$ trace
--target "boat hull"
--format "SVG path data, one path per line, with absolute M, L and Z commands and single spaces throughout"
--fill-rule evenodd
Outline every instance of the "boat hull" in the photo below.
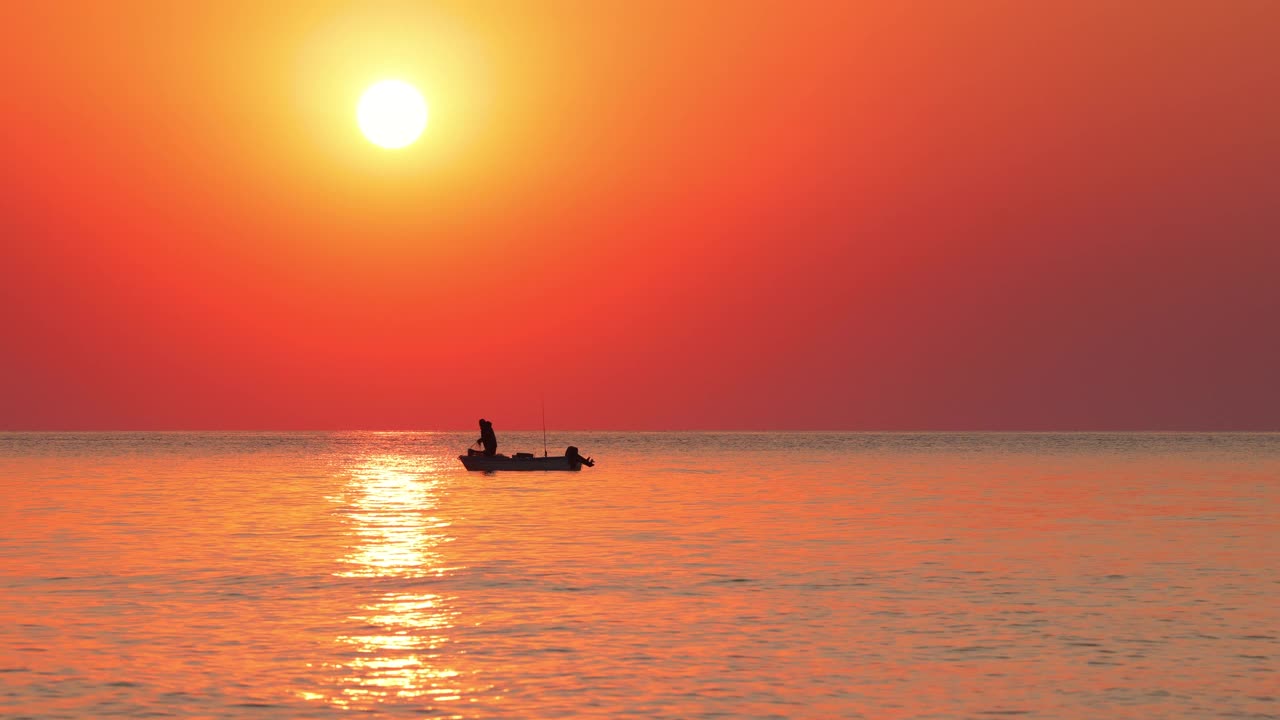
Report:
M 459 459 L 468 471 L 577 471 L 581 469 L 581 463 L 572 462 L 565 456 L 539 457 L 510 457 L 503 455 L 490 456 L 478 455 L 460 455 Z

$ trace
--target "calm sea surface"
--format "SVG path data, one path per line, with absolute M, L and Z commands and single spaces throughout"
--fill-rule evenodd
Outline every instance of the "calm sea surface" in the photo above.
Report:
M 1280 707 L 1280 434 L 554 434 L 552 448 L 575 444 L 599 463 L 579 473 L 466 473 L 456 458 L 476 433 L 124 433 L 120 434 L 0 434 L 0 717 L 338 718 L 363 710 L 384 717 L 535 718 L 1274 718 Z M 541 435 L 500 432 L 501 451 L 541 450 Z

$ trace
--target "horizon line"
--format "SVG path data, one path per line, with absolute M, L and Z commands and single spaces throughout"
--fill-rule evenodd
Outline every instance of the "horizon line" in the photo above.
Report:
M 860 434 L 961 434 L 984 433 L 1015 434 L 1102 434 L 1106 433 L 1161 434 L 1215 433 L 1270 434 L 1280 433 L 1280 429 L 1246 428 L 1223 429 L 1203 428 L 1146 428 L 1040 429 L 1032 428 L 1010 429 L 938 429 L 918 428 L 910 429 L 775 428 L 677 428 L 673 429 L 631 428 L 562 429 L 550 430 L 535 428 L 503 428 L 503 433 L 547 432 L 556 434 L 575 433 L 776 433 L 798 434 L 803 433 Z M 99 428 L 95 429 L 47 428 L 0 428 L 0 433 L 10 434 L 29 433 L 92 433 L 96 434 L 119 433 L 387 433 L 442 434 L 475 432 L 471 429 L 308 428 Z

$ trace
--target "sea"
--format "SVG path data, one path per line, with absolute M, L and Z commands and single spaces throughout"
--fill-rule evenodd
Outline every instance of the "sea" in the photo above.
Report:
M 550 433 L 551 455 L 573 444 L 597 463 L 579 472 L 466 472 L 457 459 L 477 433 L 347 432 L 151 432 L 145 433 L 0 433 L 0 718 L 80 718 L 1277 718 L 1280 707 L 1280 434 L 792 433 Z M 542 433 L 503 433 L 498 451 L 543 453 Z

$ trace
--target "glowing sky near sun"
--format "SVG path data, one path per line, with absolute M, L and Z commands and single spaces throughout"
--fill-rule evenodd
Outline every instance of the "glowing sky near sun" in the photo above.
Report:
M 537 427 L 542 395 L 555 425 L 567 428 L 816 428 L 867 429 L 1279 428 L 1280 213 L 1274 172 L 1280 165 L 1280 98 L 1274 90 L 1280 5 L 1248 1 L 1225 3 L 596 3 L 26 3 L 6 9 L 0 57 L 11 70 L 0 122 L 0 309 L 0 428 L 469 428 L 483 415 L 506 427 Z M 363 137 L 354 110 L 364 89 L 386 77 L 418 87 L 430 111 L 425 132 L 404 150 L 385 152 Z

